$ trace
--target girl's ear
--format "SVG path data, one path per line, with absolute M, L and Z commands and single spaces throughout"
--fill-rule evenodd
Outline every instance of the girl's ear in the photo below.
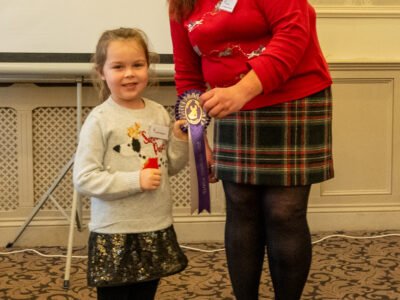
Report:
M 102 69 L 98 66 L 96 66 L 95 69 L 99 76 L 102 80 L 105 80 L 105 77 L 104 77 Z

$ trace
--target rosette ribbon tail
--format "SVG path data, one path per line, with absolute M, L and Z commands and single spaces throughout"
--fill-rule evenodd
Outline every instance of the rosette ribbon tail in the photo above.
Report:
M 197 208 L 199 214 L 204 210 L 210 213 L 211 212 L 210 205 L 210 197 L 208 177 L 208 170 L 207 166 L 205 146 L 204 137 L 204 127 L 200 124 L 194 125 L 189 123 L 189 144 L 190 142 L 189 151 L 189 161 L 194 163 L 195 166 L 190 162 L 191 183 L 192 197 L 194 201 L 191 206 L 192 208 L 192 214 Z M 197 199 L 194 198 L 197 193 Z

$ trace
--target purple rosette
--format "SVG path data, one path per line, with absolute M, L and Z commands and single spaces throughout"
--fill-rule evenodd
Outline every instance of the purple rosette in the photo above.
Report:
M 200 105 L 199 98 L 202 92 L 195 90 L 190 90 L 179 96 L 175 106 L 175 116 L 176 120 L 183 119 L 187 120 L 187 125 L 180 128 L 186 133 L 188 130 L 189 138 L 189 164 L 191 176 L 191 184 L 192 214 L 197 208 L 199 214 L 204 210 L 210 212 L 210 198 L 208 178 L 208 173 L 204 137 L 205 128 L 210 124 L 210 118 L 203 110 Z
M 188 102 L 192 102 L 193 101 L 198 103 L 200 107 L 201 113 L 199 110 L 197 116 L 201 116 L 200 121 L 200 122 L 204 129 L 205 130 L 209 124 L 211 120 L 211 119 L 202 109 L 199 102 L 199 98 L 201 94 L 201 92 L 197 90 L 189 90 L 179 96 L 177 101 L 175 105 L 175 116 L 177 120 L 180 119 L 187 119 L 187 114 L 191 112 L 187 110 Z M 185 132 L 187 132 L 188 128 L 188 126 L 182 126 L 181 129 Z M 198 120 L 198 118 L 193 118 L 193 120 Z

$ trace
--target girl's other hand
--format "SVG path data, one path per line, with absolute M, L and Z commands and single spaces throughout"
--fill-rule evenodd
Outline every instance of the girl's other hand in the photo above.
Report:
M 173 126 L 173 133 L 175 137 L 181 140 L 188 141 L 188 133 L 182 131 L 181 126 L 188 124 L 186 120 L 176 120 Z

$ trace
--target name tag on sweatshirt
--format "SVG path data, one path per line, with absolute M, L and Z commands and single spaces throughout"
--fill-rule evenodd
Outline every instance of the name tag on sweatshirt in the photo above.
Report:
M 223 0 L 220 5 L 219 8 L 221 10 L 226 11 L 232 13 L 236 5 L 238 0 Z
M 168 138 L 169 131 L 169 127 L 167 126 L 152 124 L 149 129 L 150 132 L 149 133 L 150 137 L 152 137 L 167 140 Z

